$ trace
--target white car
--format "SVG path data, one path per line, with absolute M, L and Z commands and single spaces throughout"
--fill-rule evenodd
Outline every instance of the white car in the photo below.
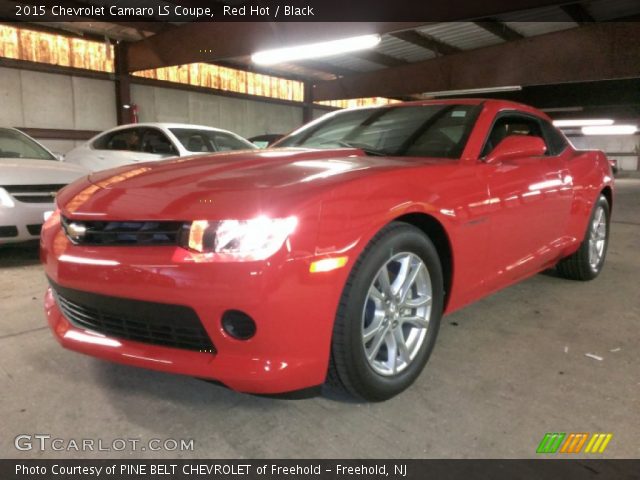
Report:
M 44 221 L 44 214 L 55 209 L 54 200 L 58 190 L 80 177 L 87 175 L 89 171 L 83 167 L 64 163 L 58 160 L 55 155 L 35 140 L 16 129 L 10 128 L 0 128 L 0 245 L 37 239 Z
M 243 138 L 229 131 L 204 126 L 168 123 L 140 123 L 120 126 L 99 134 L 84 144 L 68 152 L 65 157 L 65 162 L 79 164 L 93 171 L 102 170 L 133 163 L 161 160 L 173 157 L 180 157 L 221 151 L 255 149 L 257 147 Z

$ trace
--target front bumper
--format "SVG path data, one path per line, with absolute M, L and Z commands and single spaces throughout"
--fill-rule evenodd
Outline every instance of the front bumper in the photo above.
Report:
M 62 313 L 49 288 L 45 298 L 45 311 L 50 326 L 56 338 L 66 348 L 115 362 L 218 381 L 235 390 L 252 393 L 273 394 L 305 389 L 323 384 L 327 371 L 333 322 L 347 272 L 346 268 L 319 274 L 309 274 L 310 258 L 292 258 L 283 250 L 265 262 L 199 263 L 185 261 L 185 250 L 175 247 L 92 247 L 72 245 L 57 224 L 45 226 L 41 238 L 41 255 L 47 276 L 55 283 L 67 288 L 128 299 L 188 306 L 196 312 L 215 348 L 216 353 L 205 353 L 149 344 L 102 335 L 73 325 Z M 255 337 L 245 341 L 234 339 L 225 333 L 221 325 L 221 317 L 226 310 L 240 310 L 253 318 L 257 326 Z
M 55 207 L 53 203 L 24 203 L 16 201 L 15 206 L 10 208 L 0 206 L 0 227 L 15 227 L 17 231 L 17 235 L 12 234 L 9 236 L 0 236 L 0 245 L 4 244 L 21 242 L 38 239 L 39 235 L 40 229 L 44 221 L 44 214 L 49 211 L 53 211 Z

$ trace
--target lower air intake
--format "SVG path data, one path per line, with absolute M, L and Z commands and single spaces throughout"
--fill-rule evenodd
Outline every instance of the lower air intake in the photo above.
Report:
M 74 326 L 100 333 L 112 338 L 117 338 L 167 347 L 210 353 L 215 353 L 215 348 L 194 310 L 185 306 L 149 302 L 101 295 L 62 287 L 50 281 L 56 302 L 64 315 Z

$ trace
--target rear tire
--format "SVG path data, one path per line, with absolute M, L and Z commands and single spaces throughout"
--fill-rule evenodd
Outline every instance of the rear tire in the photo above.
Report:
M 373 238 L 356 262 L 343 291 L 334 326 L 328 383 L 359 398 L 370 401 L 382 401 L 397 395 L 412 384 L 422 371 L 434 347 L 442 314 L 444 293 L 442 269 L 435 246 L 419 229 L 404 223 L 394 222 L 383 229 Z
M 558 273 L 564 278 L 583 281 L 591 280 L 597 277 L 603 267 L 609 241 L 610 219 L 610 207 L 605 195 L 600 195 L 593 208 L 584 238 L 578 250 L 573 254 L 563 259 L 558 263 L 556 268 Z

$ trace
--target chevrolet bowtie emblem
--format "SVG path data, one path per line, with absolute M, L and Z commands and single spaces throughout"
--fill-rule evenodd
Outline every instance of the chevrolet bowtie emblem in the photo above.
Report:
M 85 236 L 86 232 L 86 226 L 75 222 L 70 222 L 66 227 L 67 234 L 74 239 L 79 239 Z

